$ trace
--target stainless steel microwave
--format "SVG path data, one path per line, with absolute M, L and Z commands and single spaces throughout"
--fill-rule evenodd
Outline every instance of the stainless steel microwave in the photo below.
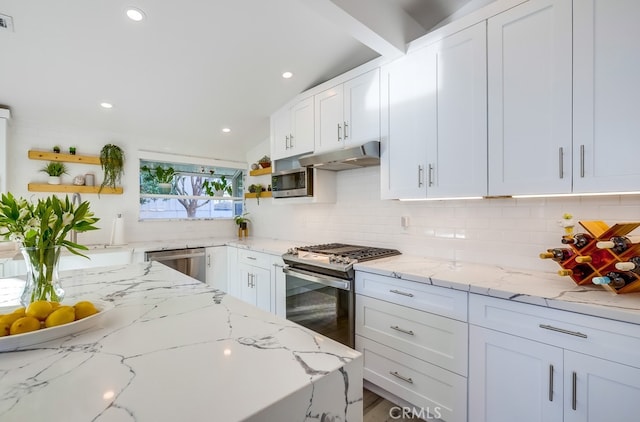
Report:
M 314 172 L 312 168 L 303 167 L 291 170 L 280 171 L 272 174 L 272 179 L 271 183 L 272 191 L 272 197 L 276 198 L 297 197 L 308 197 L 313 196 L 313 176 Z

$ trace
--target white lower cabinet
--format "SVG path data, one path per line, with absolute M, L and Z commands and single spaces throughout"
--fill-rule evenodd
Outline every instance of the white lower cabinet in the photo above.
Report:
M 223 245 L 223 246 L 206 247 L 206 276 L 207 284 L 213 287 L 224 291 L 228 291 L 228 258 L 228 247 Z
M 399 279 L 361 272 L 356 272 L 356 347 L 364 356 L 364 379 L 394 396 L 411 404 L 419 413 L 450 422 L 467 420 L 467 391 L 468 327 L 466 321 L 467 293 Z
M 267 269 L 255 266 L 239 263 L 240 298 L 245 301 L 267 311 L 271 311 L 271 293 L 272 289 L 271 282 L 271 272 Z
M 471 294 L 469 302 L 469 351 L 469 422 L 547 422 L 562 421 L 566 422 L 605 421 L 629 422 L 637 420 L 637 401 L 640 396 L 640 361 L 637 354 L 640 349 L 640 331 L 636 325 L 478 295 Z
M 284 262 L 280 256 L 273 256 L 272 267 L 272 278 L 274 281 L 274 293 L 275 297 L 274 302 L 275 308 L 272 312 L 281 317 L 286 319 L 286 276 L 283 271 L 284 267 Z

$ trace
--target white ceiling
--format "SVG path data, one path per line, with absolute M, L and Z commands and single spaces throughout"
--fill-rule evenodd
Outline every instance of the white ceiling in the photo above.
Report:
M 315 5 L 322 3 L 331 4 L 329 0 L 90 0 L 0 0 L 0 13 L 13 17 L 14 32 L 0 31 L 0 105 L 10 106 L 15 121 L 87 129 L 167 141 L 200 145 L 204 155 L 210 155 L 220 143 L 236 145 L 244 151 L 268 137 L 270 114 L 297 94 L 379 56 L 375 46 L 367 47 L 353 37 L 344 23 L 336 24 L 330 14 L 319 13 Z M 332 0 L 347 5 L 350 16 L 358 17 L 357 10 L 370 11 L 374 1 L 407 12 L 421 27 L 421 34 L 464 5 L 470 0 Z M 128 20 L 123 13 L 128 6 L 138 7 L 146 13 L 147 19 L 139 23 Z M 105 101 L 115 104 L 112 110 L 100 109 L 99 103 Z M 285 70 L 293 72 L 294 78 L 285 81 L 280 75 Z M 222 127 L 231 127 L 231 134 L 221 134 Z M 410 36 L 415 38 L 415 25 Z

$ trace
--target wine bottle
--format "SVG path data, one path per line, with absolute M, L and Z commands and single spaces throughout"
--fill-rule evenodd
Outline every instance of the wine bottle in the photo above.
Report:
M 635 243 L 640 242 L 640 236 L 624 237 L 626 236 L 614 236 L 608 241 L 600 241 L 596 243 L 596 247 L 602 249 L 611 249 L 615 254 L 620 254 L 627 250 L 631 246 Z
M 607 284 L 616 289 L 619 289 L 623 287 L 634 280 L 633 276 L 629 274 L 610 271 L 605 276 L 599 277 L 595 277 L 591 280 L 593 284 L 600 285 Z
M 567 260 L 572 257 L 574 253 L 571 249 L 567 248 L 555 248 L 551 249 L 548 249 L 547 252 L 542 253 L 539 255 L 541 259 L 552 259 L 558 262 L 563 262 Z
M 579 264 L 570 269 L 564 269 L 558 270 L 558 275 L 563 276 L 569 276 L 577 282 L 581 281 L 587 277 L 592 273 L 593 273 L 593 269 L 587 265 L 583 264 Z
M 609 251 L 605 249 L 596 249 L 592 250 L 591 254 L 583 256 L 581 255 L 575 258 L 576 262 L 581 263 L 592 263 L 593 267 L 599 268 L 609 263 L 614 258 Z
M 564 244 L 571 244 L 578 250 L 583 248 L 593 240 L 592 236 L 586 233 L 578 233 L 571 237 L 563 237 L 561 241 Z
M 637 274 L 640 274 L 640 256 L 635 256 L 631 258 L 626 262 L 619 262 L 615 264 L 615 268 L 621 271 L 629 271 L 633 272 Z

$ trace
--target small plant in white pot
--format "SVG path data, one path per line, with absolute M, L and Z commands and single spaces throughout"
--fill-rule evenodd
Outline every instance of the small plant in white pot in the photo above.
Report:
M 57 185 L 61 184 L 61 178 L 62 174 L 68 174 L 67 169 L 64 163 L 60 162 L 49 162 L 45 167 L 41 169 L 42 172 L 46 172 L 49 176 L 48 183 L 53 185 Z
M 148 174 L 153 177 L 157 184 L 158 185 L 159 193 L 164 194 L 170 194 L 173 186 L 173 179 L 176 174 L 175 170 L 171 167 L 165 168 L 159 166 L 154 168 L 151 168 L 145 165 L 140 169 Z

